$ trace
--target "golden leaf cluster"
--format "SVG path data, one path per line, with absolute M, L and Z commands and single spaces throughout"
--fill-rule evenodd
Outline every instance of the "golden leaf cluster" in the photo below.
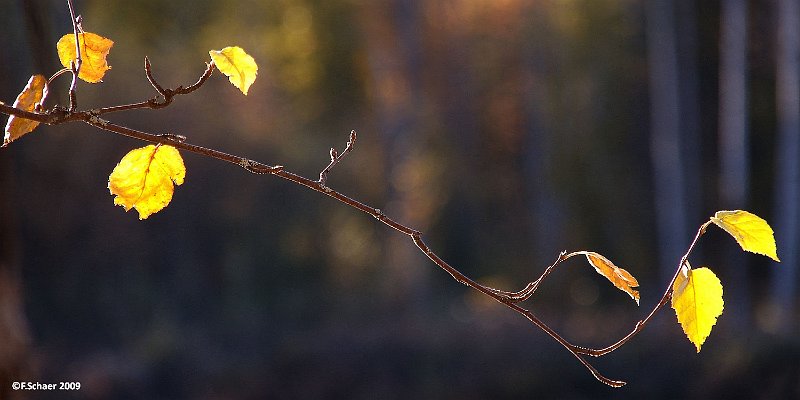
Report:
M 126 211 L 136 207 L 140 219 L 145 219 L 167 206 L 171 201 L 174 191 L 174 186 L 182 184 L 185 176 L 185 166 L 178 150 L 174 147 L 166 145 L 150 145 L 142 148 L 135 149 L 126 154 L 110 174 L 108 185 L 111 194 L 115 195 L 114 204 L 123 206 Z M 62 66 L 67 70 L 74 70 L 79 56 L 81 61 L 78 78 L 90 83 L 102 82 L 106 72 L 111 69 L 106 59 L 114 44 L 114 40 L 89 32 L 64 34 L 56 44 L 57 53 Z M 254 59 L 241 48 L 236 46 L 231 46 L 209 52 L 213 63 L 245 96 L 256 78 L 258 67 Z M 18 109 L 29 112 L 38 112 L 47 94 L 48 80 L 42 75 L 33 75 L 12 106 Z M 5 127 L 2 148 L 38 127 L 39 122 L 11 115 Z
M 676 313 L 677 318 L 684 332 L 699 352 L 703 343 L 709 335 L 718 318 L 723 313 L 723 286 L 713 271 L 705 267 L 692 269 L 687 260 L 682 266 L 673 284 L 672 291 L 672 306 Z M 733 237 L 743 250 L 767 256 L 774 260 L 779 262 L 773 230 L 765 220 L 749 212 L 740 210 L 732 211 L 719 211 L 709 220 Z

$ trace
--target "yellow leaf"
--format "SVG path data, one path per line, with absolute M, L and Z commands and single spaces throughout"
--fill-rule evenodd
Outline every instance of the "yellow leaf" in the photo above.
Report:
M 82 63 L 78 78 L 90 83 L 101 82 L 107 70 L 112 68 L 108 66 L 106 58 L 114 42 L 109 39 L 93 33 L 86 32 L 84 33 L 79 33 L 79 41 Z M 58 55 L 62 65 L 66 68 L 70 68 L 71 62 L 77 58 L 74 34 L 66 34 L 57 43 L 57 47 Z
M 139 214 L 139 219 L 144 219 L 167 206 L 171 200 L 174 190 L 173 182 L 177 185 L 181 185 L 185 177 L 185 167 L 182 159 L 177 149 L 167 145 L 149 145 L 142 148 L 135 149 L 126 154 L 112 172 L 109 178 L 108 186 L 112 195 L 116 195 L 114 201 L 115 205 L 122 205 L 127 212 L 134 206 Z
M 594 267 L 597 272 L 605 277 L 616 287 L 626 293 L 639 304 L 640 296 L 639 292 L 633 288 L 639 286 L 638 281 L 626 270 L 618 267 L 605 257 L 596 252 L 578 252 L 585 255 L 590 264 Z
M 734 237 L 743 250 L 767 256 L 778 262 L 779 262 L 773 230 L 765 220 L 749 212 L 740 210 L 733 211 L 720 211 L 716 212 L 714 217 L 711 217 L 711 221 Z
M 213 50 L 209 51 L 210 56 L 217 67 L 222 73 L 229 77 L 230 82 L 244 94 L 247 95 L 249 87 L 254 83 L 258 71 L 258 67 L 254 59 L 240 47 L 235 46 L 233 47 L 226 47 L 219 51 Z
M 673 285 L 672 306 L 676 312 L 677 318 L 684 332 L 699 352 L 703 343 L 709 335 L 717 319 L 721 315 L 724 306 L 723 297 L 723 289 L 720 281 L 710 269 L 704 268 L 691 269 L 687 264 L 682 269 Z
M 31 112 L 35 111 L 37 105 L 42 102 L 46 80 L 45 76 L 39 75 L 33 75 L 29 80 L 26 86 L 23 90 L 17 97 L 12 107 Z M 11 115 L 5 127 L 5 132 L 2 147 L 6 146 L 13 141 L 35 129 L 38 126 L 39 122 L 23 118 L 21 118 Z

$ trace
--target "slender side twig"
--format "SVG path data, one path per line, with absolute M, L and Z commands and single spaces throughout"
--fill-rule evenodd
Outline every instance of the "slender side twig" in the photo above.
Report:
M 69 91 L 69 97 L 70 101 L 69 110 L 74 112 L 77 108 L 77 96 L 76 92 L 78 76 L 82 65 L 82 59 L 79 34 L 79 23 L 74 11 L 73 0 L 68 0 L 68 6 L 71 18 L 73 28 L 73 32 L 75 36 L 76 58 L 71 64 L 70 68 L 73 76 Z
M 167 95 L 166 91 L 155 79 L 152 74 L 152 70 L 149 58 L 145 55 L 144 62 L 144 67 L 146 76 L 148 80 L 157 92 L 162 95 L 166 99 Z
M 572 344 L 561 336 L 530 311 L 517 304 L 519 301 L 502 294 L 497 293 L 496 289 L 490 288 L 480 284 L 466 276 L 443 260 L 428 247 L 422 239 L 421 234 L 416 235 L 411 235 L 414 244 L 430 259 L 438 266 L 447 272 L 457 281 L 485 294 L 523 316 L 554 339 L 575 357 L 583 366 L 587 368 L 594 377 L 601 382 L 613 387 L 620 387 L 626 384 L 624 381 L 614 380 L 606 377 L 587 361 L 575 350 L 576 346 Z M 549 267 L 538 281 L 550 273 L 554 267 L 563 261 L 565 253 L 562 253 L 556 262 Z M 534 286 L 538 286 L 537 282 Z
M 335 148 L 330 148 L 330 162 L 320 173 L 318 182 L 322 185 L 326 187 L 327 179 L 329 173 L 331 169 L 343 159 L 347 154 L 353 150 L 356 138 L 356 130 L 351 130 L 350 134 L 349 139 L 344 150 L 339 154 Z
M 534 281 L 530 282 L 521 290 L 514 292 L 500 290 L 492 288 L 489 288 L 491 291 L 507 301 L 517 303 L 525 301 L 531 297 L 538 288 L 542 281 L 552 272 L 555 267 L 568 258 L 566 251 L 562 251 L 554 263 L 547 267 L 540 277 Z
M 110 113 L 124 111 L 139 109 L 158 109 L 166 107 L 171 104 L 175 96 L 189 94 L 200 88 L 211 76 L 215 68 L 213 61 L 206 64 L 206 68 L 202 74 L 195 83 L 187 87 L 179 86 L 174 89 L 165 89 L 155 80 L 149 59 L 145 56 L 144 68 L 146 77 L 155 90 L 158 92 L 158 95 L 150 99 L 136 103 L 105 107 L 103 107 L 92 111 L 97 116 Z

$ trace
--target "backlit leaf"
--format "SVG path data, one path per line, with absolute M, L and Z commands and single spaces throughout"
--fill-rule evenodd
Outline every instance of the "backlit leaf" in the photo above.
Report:
M 720 281 L 710 269 L 704 267 L 692 269 L 686 264 L 682 269 L 673 285 L 672 306 L 676 313 L 679 322 L 684 332 L 699 352 L 703 343 L 709 335 L 713 327 L 724 308 L 723 295 L 723 289 Z
M 108 66 L 106 58 L 114 42 L 109 39 L 93 33 L 86 32 L 84 33 L 79 33 L 79 40 L 82 62 L 78 77 L 83 80 L 90 83 L 96 83 L 102 81 L 105 73 L 112 67 Z M 62 65 L 66 68 L 70 68 L 71 62 L 77 58 L 74 34 L 67 34 L 60 39 L 57 44 L 58 55 Z
M 29 80 L 26 86 L 23 90 L 17 97 L 12 107 L 31 112 L 35 111 L 37 104 L 41 103 L 44 96 L 44 90 L 46 82 L 46 78 L 41 75 L 33 75 Z M 39 122 L 11 115 L 6 125 L 2 147 L 6 146 L 13 141 L 35 129 L 38 126 Z
M 749 212 L 740 210 L 733 211 L 720 211 L 716 212 L 714 217 L 711 217 L 711 221 L 734 237 L 743 250 L 767 256 L 778 262 L 779 262 L 773 230 L 765 220 Z
M 171 201 L 174 190 L 173 182 L 177 185 L 181 185 L 185 177 L 185 167 L 182 159 L 177 149 L 167 145 L 149 145 L 142 148 L 135 149 L 126 154 L 112 172 L 109 178 L 108 186 L 112 195 L 116 195 L 114 204 L 123 206 L 127 211 L 135 207 L 139 214 L 139 219 L 144 219 L 166 207 Z
M 584 254 L 589 262 L 595 269 L 598 273 L 605 277 L 616 287 L 626 293 L 639 304 L 640 296 L 639 292 L 633 288 L 639 286 L 638 281 L 626 270 L 618 267 L 604 256 L 594 252 L 582 251 L 577 254 Z
M 241 48 L 236 46 L 231 47 L 226 47 L 219 51 L 213 50 L 209 51 L 210 56 L 217 67 L 222 73 L 229 77 L 230 82 L 244 94 L 247 95 L 249 87 L 254 83 L 258 71 L 258 67 L 254 59 Z

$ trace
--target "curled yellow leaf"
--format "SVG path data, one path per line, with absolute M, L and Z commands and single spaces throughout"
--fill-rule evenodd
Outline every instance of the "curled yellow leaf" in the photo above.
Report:
M 582 251 L 574 254 L 584 254 L 588 261 L 600 275 L 605 277 L 616 287 L 629 295 L 638 305 L 640 298 L 639 292 L 632 288 L 639 287 L 638 281 L 626 270 L 617 266 L 605 257 L 595 252 Z
M 735 238 L 743 250 L 767 256 L 778 262 L 777 249 L 773 230 L 765 220 L 749 212 L 740 210 L 733 211 L 718 211 L 710 220 Z
M 116 195 L 114 201 L 115 205 L 122 205 L 127 212 L 132 208 L 136 208 L 139 214 L 139 219 L 145 219 L 167 206 L 171 201 L 174 190 L 174 185 L 181 185 L 185 177 L 185 167 L 182 159 L 177 149 L 167 145 L 149 145 L 142 148 L 135 149 L 126 154 L 112 172 L 109 178 L 108 186 L 112 195 Z
M 244 94 L 247 95 L 250 86 L 254 83 L 258 71 L 258 67 L 254 59 L 241 48 L 237 46 L 231 46 L 218 51 L 214 50 L 209 51 L 212 60 L 219 70 L 224 74 L 229 77 L 230 82 Z
M 697 352 L 700 352 L 701 346 L 709 335 L 718 318 L 722 313 L 724 307 L 723 294 L 723 289 L 720 281 L 710 269 L 703 267 L 692 270 L 686 262 L 673 285 L 672 306 L 676 313 L 678 321 L 689 340 L 696 346 Z
M 32 75 L 23 91 L 19 93 L 12 107 L 31 112 L 35 111 L 37 105 L 41 103 L 44 96 L 44 91 L 46 83 L 46 78 L 41 75 Z M 32 131 L 38 126 L 39 122 L 11 115 L 6 125 L 2 147 L 6 146 L 13 141 Z
M 90 83 L 101 82 L 107 70 L 112 69 L 107 63 L 106 58 L 114 42 L 109 39 L 93 33 L 86 32 L 78 34 L 81 57 L 82 62 L 78 77 L 83 80 Z M 66 68 L 70 68 L 71 62 L 77 59 L 74 34 L 66 34 L 57 43 L 57 47 L 58 55 L 62 65 Z

